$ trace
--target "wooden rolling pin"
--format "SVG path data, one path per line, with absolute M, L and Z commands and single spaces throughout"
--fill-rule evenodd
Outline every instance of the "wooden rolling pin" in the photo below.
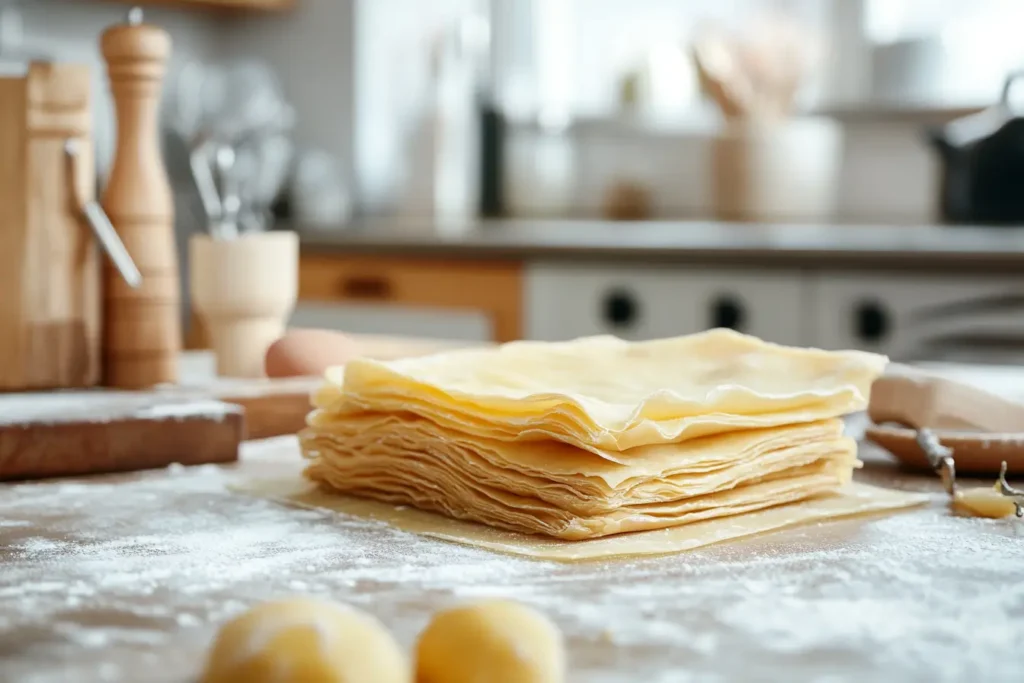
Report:
M 907 465 L 923 469 L 931 467 L 917 440 L 917 430 L 926 428 L 932 431 L 941 444 L 953 450 L 957 473 L 996 474 L 1006 461 L 1009 474 L 1024 474 L 1024 404 L 974 386 L 912 368 L 893 364 L 873 385 L 867 413 L 874 424 L 868 427 L 865 433 L 866 438 L 887 450 Z
M 105 385 L 132 389 L 177 382 L 181 337 L 179 273 L 175 243 L 172 193 L 160 150 L 158 116 L 160 96 L 171 47 L 169 35 L 160 28 L 142 23 L 142 11 L 135 7 L 125 23 L 111 27 L 102 35 L 101 50 L 106 63 L 117 116 L 117 145 L 111 172 L 101 203 L 141 274 L 141 285 L 133 290 L 108 262 L 104 270 L 104 355 Z

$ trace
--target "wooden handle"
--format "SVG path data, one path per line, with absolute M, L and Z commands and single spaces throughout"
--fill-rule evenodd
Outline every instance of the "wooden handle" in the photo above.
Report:
M 119 388 L 138 388 L 177 381 L 177 360 L 181 344 L 179 273 L 175 243 L 172 193 L 160 150 L 158 118 L 160 96 L 172 42 L 164 30 L 142 23 L 137 9 L 132 12 L 130 22 L 109 28 L 101 38 L 101 51 L 106 62 L 116 113 L 118 130 L 116 151 L 102 205 L 143 277 L 140 288 L 131 289 L 108 263 L 104 270 L 105 302 L 104 353 L 106 384 Z
M 1024 405 L 969 385 L 909 368 L 893 366 L 873 384 L 867 414 L 875 424 L 895 423 L 915 429 L 925 428 L 990 433 L 1013 433 L 1021 431 L 1024 424 Z
M 384 300 L 391 299 L 393 295 L 391 282 L 386 278 L 375 276 L 356 276 L 343 278 L 339 287 L 344 298 L 359 299 Z

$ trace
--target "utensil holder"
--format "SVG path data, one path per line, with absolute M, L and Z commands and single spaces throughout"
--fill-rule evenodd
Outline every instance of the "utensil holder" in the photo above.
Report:
M 831 119 L 806 118 L 777 121 L 730 120 L 713 140 L 711 152 L 714 213 L 719 220 L 756 221 L 823 221 L 833 218 L 837 207 L 843 143 L 842 127 Z
M 219 376 L 252 378 L 264 376 L 264 359 L 267 348 L 282 335 L 297 300 L 298 284 L 298 235 L 289 231 L 244 234 L 234 239 L 219 240 L 205 234 L 191 236 L 189 246 L 190 268 L 190 294 L 196 314 L 203 324 L 215 357 Z

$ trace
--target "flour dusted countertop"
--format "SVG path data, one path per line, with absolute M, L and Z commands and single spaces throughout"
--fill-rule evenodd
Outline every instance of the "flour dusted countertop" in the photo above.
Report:
M 1019 681 L 1024 661 L 1024 525 L 1017 519 L 995 521 L 952 517 L 933 477 L 901 473 L 869 445 L 861 450 L 870 465 L 857 476 L 865 482 L 934 493 L 931 506 L 890 516 L 809 526 L 674 556 L 571 565 L 537 562 L 417 537 L 371 522 L 288 507 L 227 492 L 224 485 L 240 476 L 263 476 L 299 454 L 293 437 L 244 444 L 242 462 L 229 466 L 175 467 L 133 475 L 10 485 L 0 490 L 0 680 L 24 683 L 191 682 L 218 624 L 254 602 L 297 593 L 344 600 L 377 614 L 408 647 L 434 610 L 457 601 L 488 596 L 512 597 L 539 607 L 557 621 L 568 637 L 573 682 L 798 681 Z
M 304 254 L 365 253 L 420 257 L 603 260 L 632 260 L 697 263 L 747 263 L 764 265 L 920 269 L 951 267 L 962 269 L 1018 268 L 1024 264 L 1024 229 L 952 226 L 848 225 L 787 225 L 735 224 L 705 221 L 628 223 L 591 220 L 567 221 L 524 220 L 486 221 L 465 226 L 450 226 L 426 222 L 397 222 L 368 220 L 340 229 L 299 227 Z

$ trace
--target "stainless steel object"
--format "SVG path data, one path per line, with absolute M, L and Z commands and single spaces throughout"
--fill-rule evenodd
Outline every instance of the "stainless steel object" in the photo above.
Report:
M 142 283 L 142 276 L 107 215 L 98 202 L 94 199 L 83 199 L 73 193 L 75 206 L 91 229 L 106 254 L 127 284 L 134 289 Z M 76 168 L 79 161 L 79 144 L 77 139 L 69 138 L 65 143 L 64 150 L 67 161 L 68 176 L 68 186 L 73 189 L 77 184 L 77 173 Z
M 1024 491 L 1010 486 L 1006 481 L 1007 463 L 1004 461 L 1001 466 L 1001 469 L 998 481 L 998 489 L 1002 495 L 1013 498 L 1016 511 L 1016 516 L 1019 518 L 1024 517 Z
M 955 466 L 952 449 L 943 446 L 931 430 L 925 428 L 917 430 L 917 443 L 926 456 L 930 464 L 942 480 L 944 488 L 951 498 L 956 499 L 958 492 L 956 481 Z M 1002 463 L 997 485 L 1000 494 L 1012 499 L 1015 507 L 1015 513 L 1018 518 L 1024 517 L 1024 490 L 1016 489 L 1009 485 L 1006 479 L 1007 461 Z
M 956 496 L 956 485 L 955 464 L 952 450 L 942 445 L 932 431 L 928 429 L 918 429 L 917 434 L 917 443 L 926 456 L 931 466 L 940 477 L 947 493 L 951 496 Z
M 223 210 L 215 179 L 209 162 L 212 146 L 212 141 L 201 138 L 194 142 L 189 152 L 189 163 L 208 223 L 220 220 Z
M 233 147 L 227 144 L 219 146 L 215 154 L 215 162 L 220 183 L 220 192 L 221 214 L 218 221 L 215 236 L 221 238 L 235 238 L 238 234 L 238 221 L 241 210 L 241 200 L 235 170 L 237 154 Z
M 284 185 L 290 171 L 294 149 L 288 134 L 294 125 L 295 111 L 285 100 L 271 70 L 257 62 L 245 61 L 239 63 L 215 66 L 191 62 L 184 64 L 177 80 L 172 102 L 172 126 L 188 149 L 188 167 L 205 215 L 206 230 L 217 239 L 231 239 L 244 232 L 257 232 L 267 229 L 272 221 L 271 207 Z

